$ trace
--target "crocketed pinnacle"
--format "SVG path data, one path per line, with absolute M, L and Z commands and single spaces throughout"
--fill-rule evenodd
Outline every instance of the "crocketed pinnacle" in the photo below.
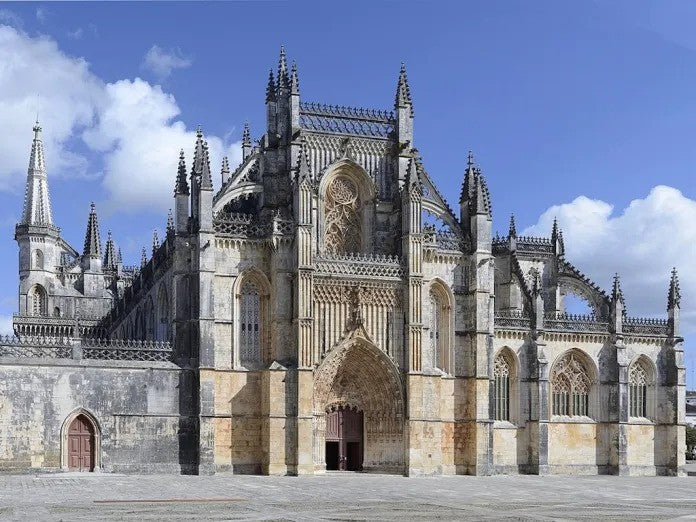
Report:
M 147 258 L 146 251 L 145 247 L 142 247 L 141 256 L 141 267 L 144 267 L 147 263 Z
M 173 233 L 175 229 L 174 226 L 174 220 L 173 216 L 172 211 L 171 209 L 168 210 L 167 223 L 167 234 L 172 233 Z
M 211 173 L 210 166 L 209 154 L 209 150 L 207 141 L 203 143 L 203 153 L 201 167 L 201 182 L 200 186 L 201 190 L 211 190 L 213 189 Z
M 194 154 L 191 172 L 190 174 L 192 186 L 202 174 L 204 162 L 204 150 L 205 146 L 203 138 L 203 132 L 201 126 L 198 126 L 196 133 L 196 140 L 194 150 Z
M 272 102 L 276 102 L 276 89 L 274 76 L 272 68 L 269 72 L 269 77 L 267 86 L 266 91 L 266 103 Z
M 251 147 L 251 141 L 250 130 L 248 121 L 245 121 L 243 128 L 242 145 L 244 147 Z
M 152 248 L 152 252 L 153 258 L 158 249 L 159 249 L 160 245 L 157 228 L 153 230 Z
M 559 228 L 558 224 L 557 219 L 558 218 L 554 217 L 553 226 L 552 224 L 551 242 L 555 244 L 559 236 Z
M 84 244 L 83 255 L 91 257 L 101 258 L 101 247 L 98 221 L 96 211 L 95 204 L 91 203 L 85 239 Z
M 511 214 L 509 228 L 509 237 L 513 238 L 517 238 L 517 234 L 515 220 L 514 214 Z
M 299 82 L 297 68 L 295 61 L 293 61 L 291 69 L 290 90 L 291 94 L 295 95 L 299 95 Z
M 187 181 L 187 177 L 185 159 L 184 151 L 185 150 L 181 149 L 179 159 L 177 175 L 175 189 L 175 194 L 190 195 L 189 186 Z
M 117 255 L 116 260 L 117 264 L 122 264 L 122 255 L 120 247 L 119 246 L 117 253 Z
M 681 298 L 679 282 L 678 275 L 676 267 L 672 268 L 668 297 L 668 309 L 680 307 Z
M 473 199 L 470 204 L 470 214 L 484 214 L 490 217 L 492 216 L 490 201 L 490 197 L 486 182 L 480 170 L 476 169 L 474 175 L 474 190 Z
M 287 63 L 285 49 L 281 44 L 278 66 L 278 70 L 277 87 L 278 91 L 285 89 L 286 90 L 290 88 L 290 82 L 287 69 Z
M 465 171 L 464 178 L 460 195 L 460 205 L 464 205 L 467 201 L 471 200 L 473 195 L 474 181 L 476 174 L 474 166 L 474 159 L 472 151 L 470 150 L 467 157 L 467 167 Z
M 613 280 L 612 293 L 612 301 L 624 303 L 624 298 L 623 293 L 621 288 L 619 274 L 615 273 Z
M 115 269 L 117 264 L 115 246 L 112 237 L 112 233 L 110 229 L 107 235 L 107 239 L 105 248 L 104 263 L 104 268 L 109 269 Z
M 40 134 L 42 129 L 37 119 L 33 129 L 34 135 L 31 150 L 25 192 L 23 211 L 21 223 L 27 225 L 50 225 L 53 223 L 47 179 L 47 174 L 44 155 L 44 150 Z
M 410 108 L 410 115 L 413 116 L 414 112 L 410 89 L 408 82 L 405 64 L 402 61 L 396 93 L 395 108 Z
M 224 183 L 229 179 L 230 171 L 229 163 L 227 155 L 222 158 L 221 175 L 222 183 Z

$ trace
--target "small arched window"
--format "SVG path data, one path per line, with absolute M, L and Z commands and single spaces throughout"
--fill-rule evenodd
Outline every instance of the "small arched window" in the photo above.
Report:
M 259 289 L 257 285 L 254 281 L 248 280 L 243 283 L 240 293 L 240 326 L 239 331 L 240 349 L 239 351 L 242 364 L 256 363 L 261 361 L 261 297 Z
M 34 285 L 29 292 L 29 296 L 28 311 L 30 315 L 39 316 L 47 316 L 47 295 L 45 289 L 40 285 Z
M 44 268 L 44 256 L 42 251 L 38 249 L 34 251 L 33 260 L 33 268 L 37 270 L 43 270 Z
M 651 418 L 653 383 L 653 374 L 651 366 L 641 358 L 632 363 L 629 369 L 629 415 L 632 417 L 647 418 Z
M 585 364 L 576 353 L 572 351 L 565 355 L 555 364 L 551 378 L 552 402 L 552 411 L 554 415 L 575 416 L 590 416 L 590 395 L 592 384 L 592 380 Z
M 500 353 L 495 357 L 494 364 L 494 419 L 500 421 L 511 421 L 511 382 L 513 374 L 513 363 L 504 353 Z

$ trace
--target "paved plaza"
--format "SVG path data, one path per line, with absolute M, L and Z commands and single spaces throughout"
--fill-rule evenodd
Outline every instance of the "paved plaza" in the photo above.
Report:
M 205 476 L 168 476 L 158 475 L 136 476 L 66 473 L 68 474 L 0 476 L 0 520 L 240 520 L 449 520 L 469 518 L 493 520 L 597 519 L 608 520 L 696 519 L 696 477 L 673 478 L 661 477 L 553 477 L 519 476 L 473 477 L 468 476 L 413 478 L 397 476 L 339 473 L 310 477 L 277 477 L 229 475 Z

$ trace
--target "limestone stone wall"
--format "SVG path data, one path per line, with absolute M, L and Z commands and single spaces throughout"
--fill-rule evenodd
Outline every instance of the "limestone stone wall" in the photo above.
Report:
M 52 471 L 68 466 L 62 453 L 66 444 L 62 436 L 71 417 L 82 410 L 97 423 L 96 464 L 106 471 L 148 473 L 178 473 L 182 471 L 178 433 L 180 421 L 180 388 L 184 396 L 192 392 L 182 387 L 180 369 L 168 363 L 139 363 L 96 361 L 69 362 L 49 365 L 36 361 L 26 365 L 4 358 L 0 363 L 0 471 Z

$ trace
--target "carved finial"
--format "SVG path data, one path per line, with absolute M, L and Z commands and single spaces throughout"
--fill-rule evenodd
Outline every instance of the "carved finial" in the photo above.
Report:
M 467 168 L 469 169 L 473 167 L 474 163 L 474 158 L 473 154 L 471 150 L 469 150 L 467 158 Z
M 516 238 L 517 234 L 515 220 L 514 214 L 511 214 L 509 228 L 509 237 L 513 237 Z
M 678 275 L 676 267 L 672 268 L 671 276 L 668 297 L 668 309 L 676 308 L 680 308 L 681 296 Z

